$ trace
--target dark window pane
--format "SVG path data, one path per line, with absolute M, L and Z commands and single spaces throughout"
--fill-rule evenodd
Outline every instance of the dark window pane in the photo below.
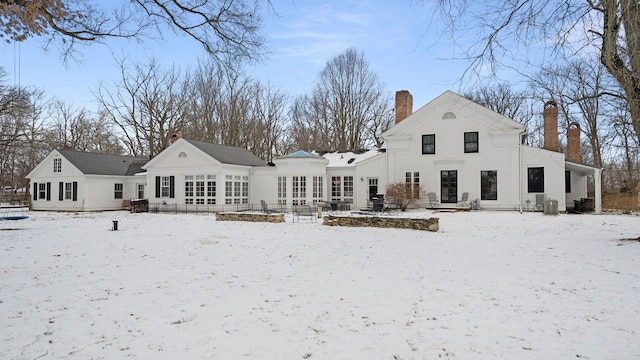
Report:
M 481 200 L 497 200 L 497 171 L 481 171 Z
M 536 167 L 534 168 L 528 168 L 528 193 L 544 193 L 544 167 Z
M 422 154 L 435 154 L 435 134 L 429 134 L 427 135 L 422 135 Z
M 465 132 L 464 135 L 464 152 L 467 153 L 474 153 L 479 152 L 478 132 Z

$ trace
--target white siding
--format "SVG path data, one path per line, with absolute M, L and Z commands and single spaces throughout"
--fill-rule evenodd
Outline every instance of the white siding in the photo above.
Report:
M 526 209 L 528 199 L 530 209 L 535 203 L 535 193 L 528 193 L 528 168 L 535 167 L 544 167 L 544 189 L 545 199 L 552 199 L 558 201 L 558 211 L 566 211 L 566 204 L 564 176 L 565 167 L 564 164 L 564 154 L 542 149 L 522 146 L 522 172 L 521 170 L 522 179 L 523 207 Z

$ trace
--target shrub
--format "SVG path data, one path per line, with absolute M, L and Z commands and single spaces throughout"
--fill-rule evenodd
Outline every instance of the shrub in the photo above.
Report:
M 402 182 L 395 182 L 387 185 L 385 189 L 385 199 L 396 202 L 400 205 L 400 209 L 404 211 L 411 205 L 420 201 L 421 196 L 423 192 L 422 186 L 418 184 L 413 184 Z

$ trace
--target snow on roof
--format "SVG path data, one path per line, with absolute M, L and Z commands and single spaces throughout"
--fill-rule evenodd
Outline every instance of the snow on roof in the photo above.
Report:
M 292 153 L 282 156 L 282 158 L 317 158 L 321 156 L 315 153 L 311 153 L 301 150 L 299 150 Z
M 365 150 L 335 151 L 335 152 L 317 153 L 330 161 L 327 167 L 345 167 L 354 166 L 360 162 L 371 158 L 379 155 L 385 152 L 385 149 L 376 148 Z

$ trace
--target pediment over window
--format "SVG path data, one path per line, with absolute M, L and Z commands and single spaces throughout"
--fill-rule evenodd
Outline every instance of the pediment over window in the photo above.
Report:
M 451 112 L 446 112 L 442 117 L 443 120 L 451 119 L 455 119 L 456 117 L 455 113 Z

